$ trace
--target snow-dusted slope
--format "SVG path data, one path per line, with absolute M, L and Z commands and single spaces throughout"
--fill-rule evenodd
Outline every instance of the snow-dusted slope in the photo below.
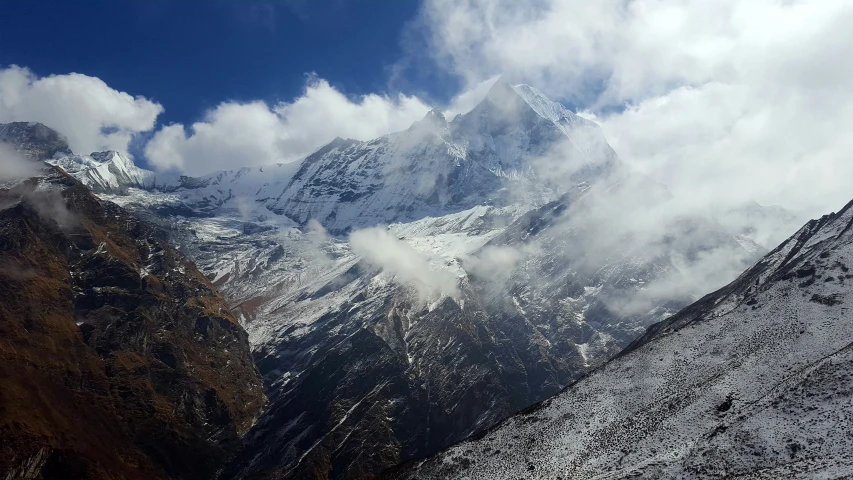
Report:
M 618 357 L 551 399 L 498 425 L 480 438 L 461 443 L 426 461 L 414 462 L 389 473 L 388 478 L 446 479 L 589 478 L 837 478 L 853 475 L 853 438 L 849 435 L 853 401 L 853 271 L 853 201 L 837 213 L 812 221 L 728 286 L 708 296 L 653 328 Z
M 166 186 L 162 189 L 175 195 L 175 200 L 169 205 L 175 208 L 189 208 L 189 216 L 220 216 L 244 219 L 257 210 L 264 210 L 258 214 L 273 217 L 277 215 L 264 206 L 279 196 L 298 168 L 300 163 L 279 163 L 256 167 L 248 167 L 220 172 L 200 177 L 180 177 L 178 181 Z

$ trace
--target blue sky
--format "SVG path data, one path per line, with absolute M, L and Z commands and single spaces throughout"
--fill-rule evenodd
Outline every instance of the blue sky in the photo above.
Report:
M 425 78 L 422 71 L 401 76 L 392 74 L 393 67 L 403 55 L 401 30 L 415 15 L 420 3 L 416 0 L 359 2 L 294 0 L 285 2 L 166 1 L 138 2 L 88 0 L 83 2 L 5 1 L 0 19 L 0 65 L 16 64 L 27 67 L 39 76 L 76 72 L 100 78 L 113 88 L 156 101 L 166 108 L 159 118 L 160 123 L 191 122 L 224 100 L 286 102 L 300 95 L 305 86 L 307 73 L 314 73 L 348 95 L 359 95 L 403 87 L 424 96 L 445 101 L 458 87 L 450 76 Z

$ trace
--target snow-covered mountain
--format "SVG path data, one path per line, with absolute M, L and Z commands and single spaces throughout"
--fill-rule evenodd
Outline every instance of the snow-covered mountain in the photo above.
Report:
M 850 306 L 853 301 L 853 201 L 838 212 L 810 222 L 730 284 L 655 326 L 617 357 L 551 399 L 505 421 L 480 437 L 461 443 L 428 460 L 411 463 L 388 474 L 387 478 L 435 479 L 598 478 L 847 478 L 853 474 L 853 438 L 849 435 L 853 398 L 853 311 Z
M 249 447 L 225 475 L 239 477 L 311 477 L 354 478 L 375 473 L 402 460 L 431 452 L 491 425 L 512 412 L 547 397 L 618 352 L 651 325 L 707 292 L 707 276 L 720 286 L 748 266 L 757 253 L 709 217 L 672 217 L 664 215 L 671 201 L 664 186 L 626 173 L 607 144 L 590 141 L 597 128 L 553 105 L 549 111 L 543 101 L 529 103 L 518 93 L 527 89 L 497 86 L 482 104 L 466 116 L 454 120 L 457 138 L 482 139 L 462 157 L 448 157 L 446 142 L 435 134 L 435 112 L 409 130 L 370 142 L 335 141 L 302 162 L 291 181 L 273 184 L 271 174 L 260 195 L 240 185 L 256 183 L 229 172 L 184 184 L 165 193 L 131 190 L 130 195 L 109 197 L 164 227 L 172 242 L 186 252 L 225 294 L 247 330 L 268 389 L 269 407 L 248 437 Z M 370 145 L 399 145 L 418 137 L 408 151 L 432 154 L 371 154 Z M 453 168 L 442 185 L 418 180 L 443 168 Z M 518 104 L 511 108 L 494 99 L 511 94 Z M 364 193 L 341 203 L 342 191 Z M 350 237 L 324 233 L 329 225 L 334 232 L 353 231 Z M 419 185 L 430 185 L 429 194 L 418 191 Z M 399 170 L 387 169 L 392 159 Z M 429 197 L 446 199 L 431 204 Z
M 765 251 L 740 228 L 728 228 L 709 215 L 672 215 L 672 200 L 664 186 L 630 173 L 618 159 L 594 123 L 577 116 L 531 87 L 498 82 L 478 107 L 448 122 L 436 110 L 408 129 L 367 142 L 336 139 L 299 163 L 246 168 L 199 177 L 154 178 L 149 185 L 131 176 L 94 174 L 102 164 L 77 157 L 55 160 L 79 179 L 115 178 L 116 183 L 102 182 L 102 195 L 161 228 L 163 236 L 193 260 L 221 291 L 248 332 L 269 400 L 268 407 L 246 439 L 249 445 L 221 478 L 366 478 L 403 460 L 426 455 L 484 429 L 513 412 L 548 397 L 614 355 L 654 323 L 668 317 L 712 288 L 725 284 Z
M 600 181 L 620 169 L 618 158 L 607 143 L 597 125 L 574 114 L 528 85 L 513 86 L 498 80 L 479 107 L 448 122 L 437 109 L 406 130 L 368 141 L 336 139 L 298 164 L 284 164 L 223 172 L 197 178 L 158 175 L 134 166 L 125 156 L 110 151 L 83 156 L 72 155 L 52 160 L 98 193 L 124 194 L 128 188 L 182 194 L 177 197 L 189 209 L 203 215 L 212 215 L 228 200 L 258 204 L 276 214 L 282 214 L 304 226 L 312 218 L 334 233 L 344 233 L 356 228 L 412 220 L 466 210 L 478 205 L 505 206 L 518 203 L 537 206 L 557 197 L 569 183 Z
M 282 194 L 267 205 L 273 211 L 284 214 L 302 224 L 311 219 L 319 220 L 329 231 L 337 232 L 384 223 L 401 222 L 465 210 L 478 205 L 504 206 L 515 203 L 540 204 L 555 197 L 569 183 L 600 181 L 618 170 L 619 162 L 597 125 L 574 114 L 528 85 L 512 86 L 500 79 L 491 89 L 483 102 L 471 111 L 448 122 L 437 109 L 406 130 L 365 142 L 338 139 L 307 158 Z

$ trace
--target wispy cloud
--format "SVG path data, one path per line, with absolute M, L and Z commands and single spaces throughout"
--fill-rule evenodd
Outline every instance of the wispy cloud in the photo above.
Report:
M 0 142 L 0 182 L 6 182 L 19 180 L 36 175 L 38 171 L 39 162 L 27 158 L 19 153 L 10 145 Z
M 381 227 L 373 227 L 352 232 L 349 237 L 350 244 L 353 252 L 362 257 L 368 262 L 382 268 L 402 284 L 412 288 L 417 292 L 421 301 L 443 295 L 458 297 L 459 293 L 457 278 L 449 271 L 431 266 L 429 259 L 402 240 L 398 239 L 385 228 Z

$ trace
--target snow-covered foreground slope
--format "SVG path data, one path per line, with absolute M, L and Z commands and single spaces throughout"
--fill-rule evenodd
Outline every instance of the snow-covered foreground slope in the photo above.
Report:
M 387 474 L 388 478 L 436 479 L 601 478 L 834 478 L 853 475 L 853 438 L 850 433 L 853 410 L 853 256 L 853 201 L 838 213 L 814 220 L 730 284 L 653 327 L 622 354 L 551 399 L 505 421 L 477 439 L 465 441 L 428 460 L 410 463 Z

